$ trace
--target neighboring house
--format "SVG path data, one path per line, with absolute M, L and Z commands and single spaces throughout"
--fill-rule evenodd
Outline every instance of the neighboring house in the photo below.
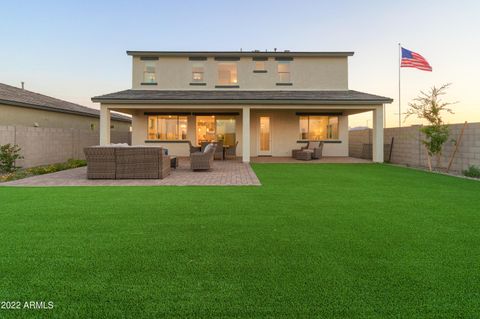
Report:
M 109 118 L 110 110 L 132 114 L 132 144 L 153 144 L 167 147 L 174 155 L 188 155 L 188 140 L 197 145 L 202 141 L 223 140 L 225 144 L 232 145 L 238 141 L 237 153 L 245 162 L 249 162 L 251 156 L 291 156 L 291 149 L 296 149 L 308 140 L 320 140 L 325 142 L 324 156 L 348 156 L 348 115 L 373 111 L 374 140 L 373 145 L 373 159 L 377 162 L 383 162 L 383 104 L 391 103 L 392 99 L 348 89 L 348 58 L 354 52 L 206 52 L 126 51 L 133 59 L 132 89 L 95 97 L 91 100 L 101 103 L 100 144 L 110 143 Z
M 15 87 L 0 83 L 0 125 L 54 128 L 68 128 L 98 131 L 100 114 L 99 110 L 94 109 L 58 99 L 29 91 L 24 89 Z M 129 132 L 131 124 L 131 117 L 113 113 L 111 115 L 111 130 Z

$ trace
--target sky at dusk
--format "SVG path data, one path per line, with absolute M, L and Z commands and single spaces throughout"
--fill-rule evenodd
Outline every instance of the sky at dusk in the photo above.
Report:
M 419 90 L 428 90 L 431 86 L 452 83 L 446 99 L 460 102 L 453 107 L 456 114 L 446 116 L 447 123 L 480 122 L 480 104 L 477 99 L 480 67 L 480 41 L 478 37 L 480 30 L 480 1 L 250 1 L 205 1 L 1 1 L 0 37 L 2 41 L 0 53 L 0 82 L 17 86 L 24 80 L 29 90 L 97 108 L 89 99 L 93 96 L 131 88 L 131 58 L 126 55 L 125 50 L 262 50 L 321 51 L 355 51 L 349 62 L 349 88 L 393 98 L 395 102 L 386 107 L 387 126 L 398 126 L 398 41 L 407 48 L 423 55 L 433 67 L 433 73 L 412 69 L 402 69 L 402 103 L 405 112 L 408 102 L 417 95 Z M 365 114 L 351 117 L 350 126 L 371 125 L 370 115 Z M 419 123 L 413 118 L 402 124 Z

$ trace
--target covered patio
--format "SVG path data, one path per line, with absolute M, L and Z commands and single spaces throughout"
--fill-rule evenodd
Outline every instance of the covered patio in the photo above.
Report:
M 372 112 L 373 134 L 372 148 L 374 162 L 383 162 L 383 111 L 384 103 L 390 103 L 391 99 L 351 90 L 345 91 L 216 91 L 203 90 L 191 91 L 128 90 L 93 98 L 92 101 L 101 103 L 100 145 L 110 144 L 109 115 L 111 111 L 127 113 L 132 115 L 132 145 L 160 146 L 169 149 L 169 154 L 177 156 L 188 156 L 188 143 L 197 145 L 202 141 L 222 141 L 230 147 L 235 146 L 235 155 L 241 158 L 243 163 L 249 163 L 252 157 L 267 156 L 284 158 L 290 156 L 292 150 L 305 146 L 308 141 L 320 141 L 324 143 L 322 156 L 348 157 L 348 119 L 350 115 L 366 112 Z

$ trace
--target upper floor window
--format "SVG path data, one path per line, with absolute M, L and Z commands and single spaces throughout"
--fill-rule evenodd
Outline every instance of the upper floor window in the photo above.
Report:
M 235 63 L 218 63 L 218 84 L 221 85 L 236 85 L 238 81 L 237 78 L 237 64 Z
M 278 61 L 277 67 L 278 79 L 280 83 L 289 83 L 291 82 L 290 63 L 289 61 Z
M 192 81 L 195 82 L 204 82 L 204 67 L 202 66 L 193 66 L 192 71 Z
M 153 140 L 185 140 L 187 137 L 187 116 L 165 115 L 154 115 L 152 116 L 148 116 L 148 139 Z
M 144 63 L 143 82 L 144 83 L 156 83 L 156 62 L 154 61 L 145 61 Z
M 305 140 L 325 140 L 338 139 L 338 116 L 300 116 L 300 139 Z
M 266 62 L 264 61 L 254 61 L 254 71 L 266 71 Z

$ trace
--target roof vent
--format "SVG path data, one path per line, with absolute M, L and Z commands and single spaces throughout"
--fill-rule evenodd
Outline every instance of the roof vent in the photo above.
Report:
M 24 90 L 24 83 L 22 80 L 21 85 L 22 90 Z

